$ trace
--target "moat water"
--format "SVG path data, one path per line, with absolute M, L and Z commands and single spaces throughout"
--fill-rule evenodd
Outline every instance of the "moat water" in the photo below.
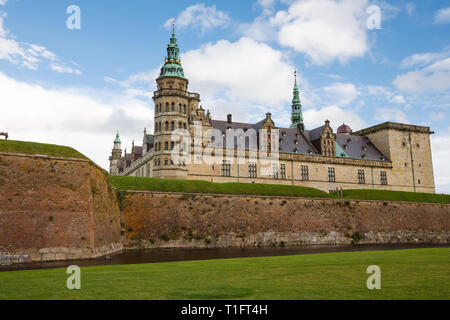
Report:
M 71 265 L 86 266 L 133 264 L 169 262 L 198 260 L 221 259 L 253 257 L 284 256 L 291 255 L 312 254 L 338 252 L 371 251 L 382 250 L 392 250 L 422 248 L 450 247 L 450 244 L 371 244 L 369 245 L 310 245 L 290 247 L 266 247 L 232 248 L 181 249 L 161 249 L 129 250 L 109 255 L 105 257 L 92 259 L 33 263 L 4 266 L 0 266 L 0 271 L 31 270 L 36 269 L 65 268 Z

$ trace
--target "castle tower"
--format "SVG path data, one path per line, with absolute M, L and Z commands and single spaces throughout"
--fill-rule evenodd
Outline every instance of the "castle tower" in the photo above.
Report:
M 299 95 L 299 91 L 297 83 L 297 74 L 296 70 L 294 74 L 295 76 L 295 83 L 293 93 L 292 107 L 291 124 L 290 128 L 299 128 L 300 130 L 304 130 L 303 116 L 301 107 L 302 107 Z
M 167 56 L 161 69 L 160 76 L 156 79 L 158 91 L 155 92 L 153 98 L 155 104 L 154 147 L 154 163 L 153 176 L 163 178 L 179 178 L 186 177 L 187 173 L 187 167 L 178 159 L 173 159 L 171 155 L 174 148 L 178 142 L 174 130 L 181 129 L 189 130 L 189 117 L 191 113 L 196 110 L 200 100 L 198 94 L 192 94 L 187 92 L 188 82 L 184 75 L 184 71 L 180 59 L 178 46 L 174 28 L 167 49 Z
M 117 131 L 116 138 L 114 141 L 114 146 L 112 150 L 112 154 L 109 159 L 110 163 L 110 174 L 119 174 L 119 166 L 121 159 L 122 155 L 121 142 L 119 134 Z

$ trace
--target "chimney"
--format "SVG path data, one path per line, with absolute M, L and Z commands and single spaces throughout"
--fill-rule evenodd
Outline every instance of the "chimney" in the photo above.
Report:
M 230 125 L 232 122 L 232 114 L 228 114 L 227 117 L 227 121 Z

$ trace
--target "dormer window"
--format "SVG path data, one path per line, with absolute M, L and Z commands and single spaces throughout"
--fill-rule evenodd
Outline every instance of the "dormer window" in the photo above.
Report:
M 363 146 L 362 149 L 363 151 L 367 151 L 367 147 L 365 146 Z
M 292 151 L 294 151 L 294 153 L 298 153 L 298 150 L 296 148 Z
M 299 141 L 297 140 L 295 140 L 295 144 L 298 145 L 299 143 Z
M 364 154 L 361 155 L 362 159 L 366 159 L 366 155 Z
M 282 134 L 283 138 L 284 137 L 286 136 L 286 132 L 283 131 Z
M 346 144 L 343 145 L 344 149 L 348 150 L 346 149 L 348 149 L 348 145 Z

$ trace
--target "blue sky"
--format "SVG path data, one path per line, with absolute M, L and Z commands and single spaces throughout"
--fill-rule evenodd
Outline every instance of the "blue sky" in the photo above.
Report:
M 0 0 L 0 131 L 7 130 L 13 139 L 47 142 L 74 146 L 105 168 L 116 130 L 120 130 L 124 146 L 130 148 L 133 138 L 140 144 L 143 128 L 153 131 L 153 108 L 151 96 L 155 88 L 154 80 L 163 61 L 170 32 L 169 18 L 176 18 L 176 31 L 186 75 L 190 81 L 190 91 L 201 93 L 203 108 L 211 110 L 213 118 L 224 119 L 227 113 L 232 113 L 236 121 L 257 122 L 270 110 L 278 126 L 289 125 L 294 70 L 298 70 L 306 128 L 315 128 L 328 118 L 334 128 L 345 122 L 355 130 L 386 121 L 393 121 L 430 126 L 436 133 L 432 138 L 436 183 L 438 191 L 450 193 L 450 167 L 447 160 L 450 156 L 450 5 L 447 1 L 291 0 L 219 1 L 172 1 L 38 0 Z M 68 30 L 66 8 L 77 4 L 81 10 L 81 30 Z M 381 29 L 368 29 L 366 25 L 369 15 L 366 10 L 371 4 L 381 8 Z

